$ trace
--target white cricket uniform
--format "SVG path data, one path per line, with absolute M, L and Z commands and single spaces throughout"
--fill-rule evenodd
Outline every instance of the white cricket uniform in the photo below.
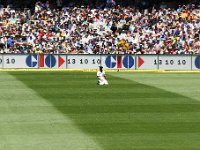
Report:
M 100 72 L 100 71 L 97 72 L 97 76 L 99 79 L 98 83 L 99 81 L 99 85 L 108 85 L 108 81 L 105 79 L 105 75 L 106 76 L 104 71 Z

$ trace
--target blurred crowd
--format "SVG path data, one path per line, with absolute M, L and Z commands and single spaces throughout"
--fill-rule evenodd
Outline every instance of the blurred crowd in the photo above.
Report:
M 39 1 L 34 5 L 35 9 L 33 13 L 29 9 L 19 10 L 10 8 L 9 6 L 0 10 L 0 53 L 33 53 L 78 54 L 200 54 L 200 5 L 187 5 L 179 6 L 178 9 L 166 8 L 139 10 L 133 7 L 122 7 L 116 4 L 114 0 L 106 0 L 106 7 L 98 4 L 96 8 L 92 8 L 83 6 L 79 7 L 62 7 L 63 0 L 57 0 L 56 5 L 52 5 L 47 1 L 43 3 Z

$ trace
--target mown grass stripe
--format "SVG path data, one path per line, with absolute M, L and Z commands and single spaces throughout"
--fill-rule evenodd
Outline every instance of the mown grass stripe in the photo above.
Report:
M 97 143 L 86 134 L 81 131 L 73 122 L 71 119 L 64 115 L 59 111 L 54 106 L 39 95 L 35 91 L 31 89 L 21 82 L 14 77 L 9 74 L 4 72 L 0 72 L 0 86 L 1 84 L 0 93 L 0 149 L 5 150 L 56 150 L 54 149 L 63 150 L 82 150 L 95 149 L 100 150 L 101 148 Z M 45 115 L 41 115 L 42 109 L 45 107 L 37 107 L 39 106 L 48 106 L 48 111 Z M 56 119 L 62 120 L 62 122 L 57 122 L 53 120 Z M 59 123 L 64 123 L 64 125 L 59 125 Z M 54 117 L 51 116 L 53 113 Z M 35 113 L 38 111 L 40 113 Z

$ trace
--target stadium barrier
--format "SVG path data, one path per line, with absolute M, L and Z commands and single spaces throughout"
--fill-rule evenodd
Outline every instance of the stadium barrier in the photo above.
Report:
M 0 68 L 5 69 L 12 68 L 10 69 L 15 69 L 19 68 L 24 69 L 36 68 L 67 69 L 97 69 L 100 65 L 107 69 L 111 69 L 134 70 L 200 70 L 200 55 L 76 55 L 54 54 L 0 54 Z

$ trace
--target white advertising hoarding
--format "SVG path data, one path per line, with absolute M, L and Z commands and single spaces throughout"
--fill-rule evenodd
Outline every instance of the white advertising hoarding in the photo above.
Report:
M 3 57 L 3 68 L 38 68 L 38 55 L 36 54 L 19 55 L 11 54 L 4 54 Z
M 197 56 L 192 56 L 192 70 L 200 70 L 200 55 L 195 55 Z
M 70 69 L 98 69 L 98 68 L 101 64 L 101 56 L 99 55 L 67 55 L 67 68 Z
M 67 62 L 66 59 L 66 55 L 54 55 L 56 59 L 56 65 L 53 67 L 51 68 L 55 68 L 66 69 Z
M 191 56 L 189 55 L 159 55 L 158 58 L 159 58 L 157 62 L 154 63 L 158 63 L 159 67 L 159 70 L 191 70 L 191 64 L 192 66 L 191 60 Z
M 137 64 L 136 66 L 137 70 L 156 70 L 158 69 L 158 65 L 157 60 L 158 62 L 158 56 L 156 55 L 137 55 L 136 64 Z
M 40 54 L 39 57 L 39 67 L 42 68 L 58 68 L 56 69 L 60 68 L 62 69 L 66 68 L 66 55 L 51 55 L 53 54 L 44 55 Z
M 3 55 L 0 55 L 0 68 L 3 68 Z
M 40 54 L 0 54 L 0 68 L 61 68 L 66 69 L 97 69 L 101 65 L 106 69 L 120 69 L 129 70 L 129 69 L 136 70 L 134 69 L 141 70 L 200 70 L 200 55 L 68 55 L 44 54 L 46 55 Z
M 135 70 L 135 56 L 133 55 L 102 55 L 101 58 L 102 62 L 102 66 L 106 69 L 131 69 Z

